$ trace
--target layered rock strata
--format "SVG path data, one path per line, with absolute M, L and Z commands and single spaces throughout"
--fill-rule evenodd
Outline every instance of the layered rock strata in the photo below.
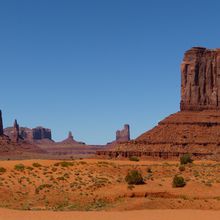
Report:
M 189 110 L 196 111 L 200 110 L 209 109 L 220 109 L 220 49 L 212 50 L 201 47 L 194 47 L 185 53 L 183 61 L 181 65 L 181 107 L 180 105 L 181 110 Z

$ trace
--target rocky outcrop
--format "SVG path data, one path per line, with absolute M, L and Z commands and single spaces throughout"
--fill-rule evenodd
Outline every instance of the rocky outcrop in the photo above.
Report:
M 29 141 L 33 141 L 33 130 L 30 128 L 24 127 L 20 127 L 19 131 L 20 129 L 20 136 L 25 140 Z
M 123 129 L 121 130 L 116 131 L 116 142 L 122 142 L 129 141 L 130 139 L 130 128 L 128 124 L 125 124 Z
M 4 131 L 3 132 L 3 127 L 2 114 L 1 109 L 0 111 L 0 135 L 3 135 Z
M 181 110 L 190 110 L 195 111 L 207 109 L 220 109 L 220 49 L 211 50 L 201 47 L 193 47 L 185 53 L 183 61 L 181 65 Z
M 41 127 L 33 128 L 33 129 L 25 127 L 17 127 L 17 121 L 14 125 L 14 127 L 8 127 L 4 129 L 4 134 L 8 136 L 13 140 L 14 140 L 17 135 L 17 131 L 19 130 L 19 137 L 24 140 L 26 141 L 33 142 L 43 140 L 52 140 L 52 137 L 51 130 L 46 128 Z
M 68 132 L 68 137 L 64 140 L 61 142 L 58 143 L 63 144 L 68 144 L 72 145 L 81 144 L 81 143 L 76 141 L 76 139 L 75 141 L 71 131 Z
M 47 128 L 39 127 L 35 127 L 37 128 L 32 129 L 33 135 L 33 139 L 35 140 L 50 139 L 50 140 L 52 139 L 51 130 Z
M 14 121 L 13 134 L 13 140 L 14 142 L 18 142 L 20 137 L 19 126 L 17 122 L 17 120 Z

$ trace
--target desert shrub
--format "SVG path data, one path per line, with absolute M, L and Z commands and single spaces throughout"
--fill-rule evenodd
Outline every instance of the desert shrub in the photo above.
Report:
M 183 187 L 187 184 L 186 183 L 183 177 L 181 176 L 175 175 L 173 179 L 173 187 Z
M 32 171 L 33 169 L 33 167 L 29 166 L 27 166 L 26 169 Z
M 63 161 L 61 162 L 55 163 L 54 166 L 58 166 L 67 167 L 72 166 L 75 164 L 72 162 L 67 161 Z
M 56 178 L 58 180 L 62 180 L 62 181 L 66 180 L 64 176 L 61 176 Z
M 130 185 L 135 184 L 133 185 L 137 185 L 144 184 L 144 180 L 141 173 L 139 171 L 135 170 L 131 170 L 131 172 L 130 170 L 125 178 L 125 181 Z
M 130 161 L 134 161 L 138 162 L 140 159 L 139 158 L 135 156 L 131 156 L 129 159 Z
M 152 169 L 151 168 L 147 168 L 147 172 L 150 173 L 152 173 Z
M 184 154 L 184 155 L 180 157 L 180 164 L 183 164 L 181 165 L 186 164 L 194 162 L 193 161 L 190 155 L 191 154 Z
M 43 184 L 39 186 L 35 189 L 35 193 L 38 194 L 39 194 L 39 192 L 45 188 L 49 188 L 53 186 L 50 184 Z
M 179 167 L 179 171 L 182 171 L 180 172 L 185 171 L 185 166 L 184 165 L 180 165 Z
M 6 169 L 4 167 L 0 167 L 0 174 L 2 174 L 6 172 Z
M 53 167 L 52 170 L 54 172 L 58 171 L 57 170 L 57 168 Z
M 16 164 L 14 167 L 15 170 L 19 171 L 23 171 L 25 168 L 26 167 L 22 164 Z
M 38 168 L 38 167 L 42 167 L 42 165 L 36 162 L 32 164 L 32 166 Z

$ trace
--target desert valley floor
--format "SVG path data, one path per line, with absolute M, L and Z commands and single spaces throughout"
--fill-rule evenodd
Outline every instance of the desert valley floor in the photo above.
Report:
M 47 160 L 0 161 L 0 200 L 1 208 L 17 209 L 22 210 L 42 210 L 65 211 L 95 211 L 99 210 L 116 211 L 151 209 L 189 209 L 212 210 L 220 210 L 220 163 L 209 161 L 195 161 L 194 163 L 186 165 L 184 171 L 179 171 L 179 161 L 142 161 L 136 162 L 125 160 L 114 160 L 83 159 L 81 160 L 61 161 Z M 135 170 L 140 170 L 144 178 L 145 184 L 130 187 L 125 181 L 125 177 L 129 170 Z M 186 179 L 186 186 L 182 188 L 173 188 L 172 181 L 175 174 L 180 174 Z

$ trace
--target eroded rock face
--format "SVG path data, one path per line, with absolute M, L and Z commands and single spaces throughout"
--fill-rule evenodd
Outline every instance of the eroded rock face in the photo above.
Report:
M 181 110 L 190 110 L 195 111 L 207 109 L 220 109 L 220 49 L 211 50 L 201 47 L 193 47 L 185 53 L 183 61 L 181 65 L 181 102 L 180 106 Z
M 116 131 L 116 142 L 122 142 L 129 141 L 130 139 L 130 128 L 128 124 L 125 124 L 124 127 L 124 129 Z
M 18 142 L 20 137 L 19 132 L 19 126 L 17 122 L 17 120 L 14 121 L 13 134 L 13 140 L 14 142 Z
M 21 127 L 15 128 L 17 127 L 16 122 L 13 127 L 8 127 L 4 129 L 4 134 L 10 137 L 10 139 L 15 140 L 17 136 L 18 131 L 19 133 L 19 137 L 24 140 L 27 141 L 31 142 L 35 141 L 44 140 L 44 139 L 53 140 L 51 139 L 52 137 L 51 130 L 46 128 L 41 127 L 33 128 L 33 129 L 25 127 Z
M 4 131 L 3 132 L 3 127 L 2 114 L 1 109 L 0 111 L 0 135 L 3 135 Z
M 37 127 L 33 129 L 32 128 L 33 134 L 33 139 L 36 140 L 46 139 L 50 139 L 52 138 L 51 131 L 52 130 L 45 128 L 41 127 Z

